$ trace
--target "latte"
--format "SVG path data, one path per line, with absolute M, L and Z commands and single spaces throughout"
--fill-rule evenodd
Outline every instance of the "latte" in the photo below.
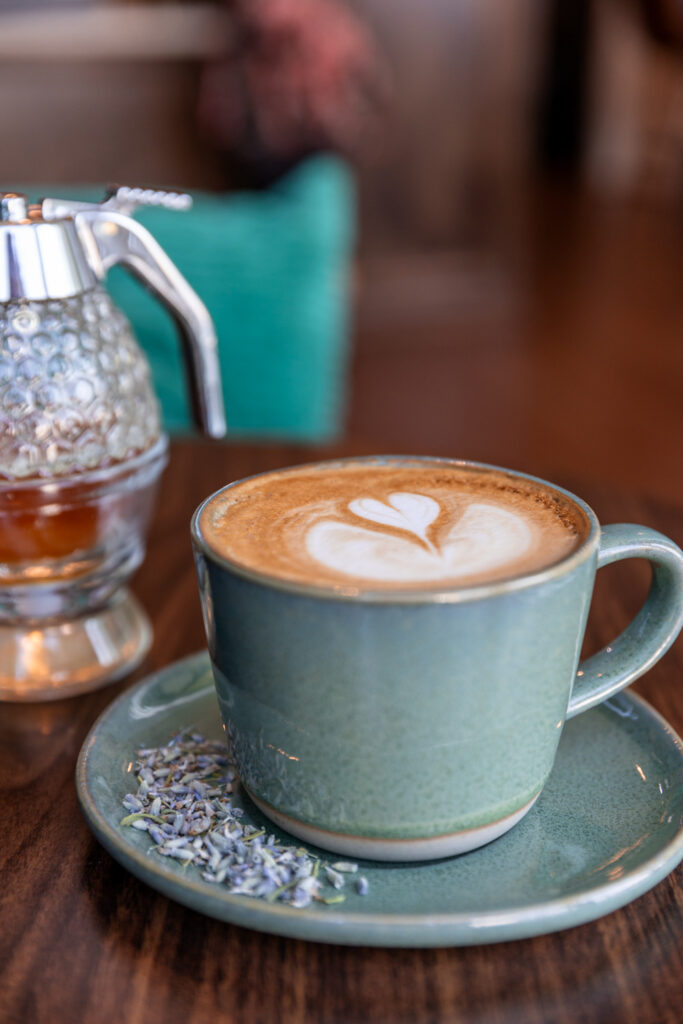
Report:
M 574 501 L 548 486 L 495 469 L 435 460 L 387 459 L 351 460 L 276 471 L 236 483 L 215 495 L 204 507 L 198 524 L 202 538 L 218 554 L 244 568 L 291 581 L 335 588 L 384 589 L 436 589 L 475 585 L 532 573 L 560 561 L 577 548 L 589 532 L 588 519 Z

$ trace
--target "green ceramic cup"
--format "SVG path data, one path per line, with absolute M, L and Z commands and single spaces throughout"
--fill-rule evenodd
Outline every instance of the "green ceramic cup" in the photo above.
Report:
M 579 547 L 563 560 L 537 572 L 487 584 L 428 591 L 364 591 L 354 594 L 284 580 L 238 566 L 209 546 L 200 529 L 201 504 L 192 521 L 192 536 L 205 626 L 221 712 L 241 781 L 259 807 L 284 830 L 326 849 L 356 857 L 396 861 L 430 859 L 469 851 L 502 835 L 530 810 L 550 774 L 564 721 L 604 701 L 648 670 L 672 644 L 683 624 L 683 554 L 673 542 L 647 527 L 623 524 L 600 527 L 594 512 L 578 497 L 532 477 L 503 470 L 513 478 L 561 494 L 586 521 L 586 534 Z M 653 569 L 650 593 L 636 619 L 607 648 L 578 663 L 597 568 L 628 557 L 649 559 Z M 396 462 L 449 464 L 449 460 L 389 458 Z

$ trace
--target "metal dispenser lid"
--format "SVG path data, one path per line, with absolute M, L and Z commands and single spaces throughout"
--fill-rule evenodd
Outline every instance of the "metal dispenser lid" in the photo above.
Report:
M 28 204 L 26 195 L 6 191 L 0 194 L 0 302 L 23 299 L 32 300 L 62 299 L 74 296 L 95 286 L 97 279 L 85 256 L 73 218 L 49 220 L 45 218 L 41 204 Z

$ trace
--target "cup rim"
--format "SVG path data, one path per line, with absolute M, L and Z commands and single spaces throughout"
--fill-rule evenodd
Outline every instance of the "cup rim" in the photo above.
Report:
M 196 508 L 191 519 L 190 530 L 194 548 L 215 564 L 237 576 L 268 588 L 296 595 L 336 601 L 370 604 L 393 604 L 412 605 L 465 603 L 530 589 L 570 572 L 593 555 L 598 546 L 600 535 L 599 521 L 593 509 L 582 499 L 567 489 L 531 474 L 479 461 L 436 456 L 390 455 L 342 456 L 268 470 L 232 481 L 207 496 Z M 221 494 L 247 481 L 277 474 L 321 467 L 331 468 L 353 462 L 402 463 L 438 463 L 450 467 L 502 473 L 546 488 L 570 501 L 586 517 L 589 527 L 587 535 L 577 548 L 559 560 L 536 571 L 478 584 L 417 589 L 361 588 L 351 585 L 323 585 L 291 580 L 246 566 L 216 551 L 202 535 L 199 524 L 204 508 Z

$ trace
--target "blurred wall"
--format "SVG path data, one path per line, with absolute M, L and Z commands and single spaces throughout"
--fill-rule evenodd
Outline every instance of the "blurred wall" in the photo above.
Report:
M 542 0 L 401 0 L 348 0 L 373 28 L 389 70 L 390 94 L 385 121 L 371 158 L 360 162 L 363 221 L 368 244 L 469 245 L 508 227 L 514 216 L 514 191 L 528 164 L 531 108 L 542 39 Z M 227 180 L 215 155 L 197 134 L 194 112 L 202 51 L 215 45 L 215 35 L 199 28 L 211 5 L 185 7 L 190 20 L 174 34 L 169 28 L 168 8 L 156 4 L 156 16 L 165 26 L 167 54 L 151 21 L 136 30 L 130 18 L 140 17 L 144 5 L 122 6 L 116 22 L 92 19 L 92 40 L 87 40 L 86 14 L 81 3 L 71 31 L 54 32 L 57 5 L 51 5 L 45 22 L 38 13 L 31 15 L 31 32 L 19 35 L 21 12 L 3 18 L 21 45 L 13 47 L 8 30 L 0 32 L 0 134 L 16 142 L 0 154 L 0 176 L 3 182 L 122 180 L 181 184 L 188 187 L 220 187 Z
M 187 187 L 220 187 L 224 180 L 214 154 L 199 137 L 194 124 L 194 107 L 199 71 L 195 62 L 162 60 L 109 60 L 98 62 L 83 60 L 76 62 L 41 60 L 0 64 L 0 137 L 15 142 L 3 145 L 0 157 L 0 177 L 5 188 L 15 183 L 116 181 L 183 185 Z
M 372 28 L 387 67 L 390 91 L 383 122 L 371 151 L 358 161 L 364 246 L 371 251 L 401 248 L 499 249 L 523 232 L 526 193 L 536 167 L 539 112 L 550 71 L 558 66 L 558 54 L 576 54 L 565 89 L 586 88 L 585 117 L 580 165 L 589 184 L 608 196 L 646 195 L 667 202 L 680 201 L 683 158 L 683 76 L 680 55 L 659 45 L 645 33 L 638 4 L 624 0 L 444 0 L 345 0 Z M 65 10 L 73 20 L 60 26 L 61 3 L 39 4 L 38 10 L 16 3 L 0 12 L 0 179 L 6 188 L 17 183 L 120 180 L 210 188 L 225 187 L 228 172 L 196 129 L 195 109 L 201 62 L 228 39 L 229 25 L 219 21 L 224 8 L 211 3 L 102 5 L 81 0 Z M 559 28 L 579 6 L 590 12 L 585 41 L 556 38 L 554 54 L 550 28 L 559 11 Z M 553 106 L 544 115 L 555 125 Z M 579 80 L 585 63 L 586 81 Z
M 683 34 L 676 40 L 673 23 L 668 37 L 663 24 L 660 32 L 648 34 L 642 10 L 654 17 L 663 5 L 659 2 L 646 4 L 625 0 L 601 0 L 594 4 L 589 75 L 590 108 L 588 114 L 584 163 L 586 182 L 602 196 L 635 200 L 653 205 L 674 207 L 683 212 Z M 683 4 L 675 0 L 679 28 L 683 33 Z
M 396 242 L 408 238 L 422 245 L 479 245 L 515 228 L 519 183 L 527 176 L 533 151 L 534 113 L 544 37 L 546 0 L 426 0 L 418 4 L 410 0 L 353 0 L 353 5 L 367 17 L 387 57 L 393 93 L 386 128 L 375 163 L 364 169 L 365 226 L 376 242 Z
M 183 184 L 188 186 L 220 187 L 224 179 L 214 155 L 195 129 L 195 107 L 201 60 L 211 47 L 214 8 L 209 5 L 106 6 L 83 2 L 75 6 L 53 3 L 41 10 L 23 8 L 0 14 L 0 136 L 7 141 L 0 152 L 0 178 L 6 188 L 17 182 L 80 182 L 116 180 Z

